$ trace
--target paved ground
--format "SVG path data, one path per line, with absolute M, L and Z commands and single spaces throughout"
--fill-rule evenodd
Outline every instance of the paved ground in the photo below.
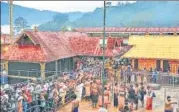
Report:
M 145 111 L 145 109 L 142 109 L 142 108 L 135 112 L 163 112 L 164 106 L 164 89 L 159 90 L 155 91 L 156 97 L 155 99 L 154 97 L 153 108 L 154 108 L 153 111 Z M 97 112 L 98 109 L 92 109 L 90 102 L 82 101 L 80 104 L 79 112 Z M 57 112 L 71 112 L 71 104 L 69 104 L 64 107 L 58 110 L 60 111 Z M 118 112 L 115 108 L 111 107 L 108 109 L 108 112 Z M 177 92 L 173 93 L 167 89 L 167 95 L 174 96 L 176 96 L 174 95 L 178 93 L 175 93 Z M 176 100 L 175 98 L 174 100 Z
M 98 109 L 92 109 L 89 103 L 90 102 L 86 102 L 84 101 L 80 103 L 80 107 L 79 112 L 97 112 Z M 140 109 L 137 111 L 134 112 L 163 112 L 163 109 L 161 108 L 157 108 L 159 109 L 156 109 L 152 111 L 145 111 L 145 109 Z M 71 104 L 68 105 L 58 111 L 59 112 L 71 112 Z M 111 108 L 108 109 L 108 112 L 118 112 L 117 109 L 111 107 Z

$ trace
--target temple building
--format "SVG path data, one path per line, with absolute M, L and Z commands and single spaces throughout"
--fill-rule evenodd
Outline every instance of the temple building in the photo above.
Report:
M 142 27 L 144 28 L 137 27 L 133 28 L 127 27 L 107 27 L 106 30 L 105 29 L 107 35 L 111 35 L 113 37 L 118 37 L 122 35 L 124 36 L 125 34 L 126 36 L 133 35 L 146 35 L 144 34 L 159 35 L 161 34 L 166 35 L 174 35 L 178 34 L 179 36 L 179 27 L 164 28 L 154 27 L 148 28 Z M 103 28 L 76 28 L 75 31 L 80 32 L 86 33 L 91 36 L 98 36 L 103 35 Z
M 127 53 L 123 55 L 124 58 L 128 58 L 131 59 L 132 63 L 132 65 L 135 69 L 139 69 L 142 70 L 145 68 L 148 70 L 153 69 L 162 70 L 166 73 L 169 69 L 171 73 L 176 74 L 177 74 L 179 66 L 179 36 L 169 35 L 171 36 L 163 35 L 148 35 L 144 36 L 134 35 L 129 37 L 129 45 L 131 45 L 133 46 Z
M 36 29 L 33 31 L 25 31 L 18 37 L 16 41 L 12 43 L 13 44 L 9 46 L 7 51 L 1 55 L 1 61 L 3 61 L 4 68 L 7 70 L 9 75 L 17 75 L 22 74 L 25 76 L 36 77 L 40 77 L 43 79 L 48 76 L 51 75 L 51 71 L 53 71 L 53 74 L 57 74 L 61 71 L 72 71 L 74 68 L 75 60 L 73 59 L 79 56 L 87 56 L 100 57 L 104 54 L 102 54 L 102 50 L 100 42 L 101 38 L 99 37 L 90 38 L 86 33 L 72 32 L 41 32 Z M 105 56 L 107 57 L 111 57 L 120 54 L 123 48 L 121 45 L 122 41 L 121 39 L 114 38 L 108 37 L 107 41 L 106 42 L 106 49 Z
M 152 27 L 148 28 L 142 27 L 144 28 L 140 27 L 131 28 L 129 27 L 107 27 L 105 31 L 107 36 L 121 38 L 123 39 L 123 44 L 126 45 L 128 44 L 128 40 L 130 35 L 179 35 L 179 27 L 169 27 L 171 28 L 164 27 L 166 28 Z M 86 33 L 91 37 L 99 37 L 103 35 L 103 28 L 76 28 L 75 31 L 79 32 Z

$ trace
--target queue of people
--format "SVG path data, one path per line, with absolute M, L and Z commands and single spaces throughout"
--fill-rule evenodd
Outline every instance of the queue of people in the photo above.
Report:
M 55 111 L 54 109 L 62 105 L 67 102 L 72 100 L 72 107 L 71 112 L 79 112 L 79 101 L 84 100 L 90 102 L 92 108 L 102 107 L 102 103 L 103 97 L 104 94 L 104 106 L 107 110 L 111 104 L 119 111 L 124 112 L 128 111 L 132 112 L 139 109 L 140 107 L 144 108 L 144 107 L 148 110 L 152 110 L 153 105 L 153 97 L 157 97 L 151 87 L 147 85 L 147 80 L 146 75 L 140 74 L 135 74 L 132 70 L 131 66 L 120 66 L 117 71 L 121 71 L 118 76 L 120 80 L 116 80 L 116 76 L 112 73 L 110 69 L 106 69 L 105 75 L 106 77 L 104 83 L 104 88 L 102 85 L 101 78 L 100 80 L 102 62 L 98 60 L 92 59 L 82 59 L 77 65 L 76 71 L 72 75 L 65 73 L 59 77 L 55 80 L 47 82 L 36 82 L 6 87 L 6 88 L 10 88 L 8 91 L 3 88 L 1 92 L 1 101 L 3 98 L 1 109 L 2 112 L 10 112 L 9 110 L 17 107 L 18 112 L 27 112 L 31 107 L 31 111 L 38 112 L 43 112 L 49 110 Z M 173 112 L 168 109 L 172 103 L 167 99 L 166 106 L 166 112 Z M 33 107 L 40 104 L 39 108 L 35 108 Z
M 59 106 L 75 98 L 75 92 L 76 84 L 78 84 L 79 78 L 77 74 L 75 79 L 71 79 L 69 74 L 64 74 L 54 81 L 44 82 L 31 82 L 27 84 L 7 85 L 3 88 L 1 88 L 1 104 L 2 104 L 1 108 L 1 112 L 8 112 L 6 111 L 12 112 L 16 110 L 19 112 L 25 112 L 30 111 L 30 107 L 31 109 L 31 111 L 35 111 L 42 112 L 46 110 L 51 110 L 55 109 L 55 106 Z M 38 109 L 34 107 L 36 105 L 40 105 Z

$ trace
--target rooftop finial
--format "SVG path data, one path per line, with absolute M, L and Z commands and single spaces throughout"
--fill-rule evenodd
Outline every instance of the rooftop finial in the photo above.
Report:
M 34 32 L 37 32 L 38 30 L 37 26 L 34 26 Z

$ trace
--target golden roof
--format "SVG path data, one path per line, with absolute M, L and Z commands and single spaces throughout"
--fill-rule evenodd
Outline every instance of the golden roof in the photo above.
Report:
M 148 35 L 142 36 L 138 35 L 134 35 L 129 37 L 129 45 L 133 45 L 134 47 L 129 50 L 123 57 L 128 58 L 141 58 L 164 59 L 174 59 L 179 60 L 179 36 L 175 36 L 155 35 Z

